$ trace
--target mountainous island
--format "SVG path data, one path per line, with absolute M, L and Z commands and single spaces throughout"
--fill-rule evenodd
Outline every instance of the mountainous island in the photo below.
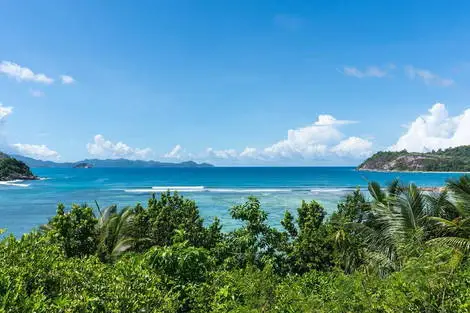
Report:
M 104 168 L 102 167 L 110 168 L 114 167 L 125 168 L 144 168 L 167 167 L 213 167 L 213 164 L 203 163 L 197 163 L 193 161 L 188 161 L 176 163 L 153 161 L 134 160 L 122 159 L 87 159 L 75 162 L 61 162 L 45 161 L 19 155 L 11 155 L 16 159 L 23 162 L 31 168 L 88 168 L 95 167 Z
M 61 162 L 43 161 L 19 155 L 10 155 L 0 152 L 0 181 L 21 180 L 32 180 L 37 178 L 29 168 L 91 168 L 95 167 L 106 168 L 149 168 L 166 167 L 189 168 L 212 167 L 214 166 L 212 164 L 204 163 L 198 163 L 191 161 L 176 163 L 171 163 L 155 161 L 128 160 L 126 159 L 109 159 L 105 160 L 95 159 L 88 159 L 77 162 Z
M 33 180 L 38 178 L 31 172 L 29 167 L 24 163 L 1 152 L 0 153 L 0 181 L 21 180 Z
M 435 171 L 450 172 L 470 172 L 470 146 L 460 146 L 458 147 L 424 153 L 420 153 L 408 152 L 405 150 L 397 152 L 378 152 L 363 162 L 357 169 L 367 171 L 427 171 L 431 172 Z

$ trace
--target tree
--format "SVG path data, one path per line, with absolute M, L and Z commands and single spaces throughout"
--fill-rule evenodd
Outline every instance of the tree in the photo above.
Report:
M 62 247 L 67 258 L 76 256 L 81 257 L 94 254 L 97 248 L 97 237 L 96 226 L 98 222 L 93 212 L 93 209 L 85 205 L 81 206 L 77 205 L 73 205 L 70 211 L 66 213 L 64 204 L 58 204 L 56 215 L 42 229 L 48 233 L 54 241 L 59 243 Z
M 131 237 L 133 217 L 133 213 L 128 207 L 117 213 L 117 206 L 113 205 L 113 206 L 108 207 L 101 213 L 97 223 L 98 243 L 98 255 L 101 260 L 109 262 L 116 259 L 123 253 L 133 248 L 138 239 Z M 144 238 L 140 238 L 142 241 Z
M 441 214 L 430 218 L 431 221 L 435 223 L 440 237 L 429 240 L 429 243 L 434 244 L 450 246 L 464 253 L 470 253 L 470 175 L 465 175 L 456 180 L 448 180 L 447 187 L 456 201 L 455 205 L 449 205 L 447 201 L 444 202 L 446 210 Z

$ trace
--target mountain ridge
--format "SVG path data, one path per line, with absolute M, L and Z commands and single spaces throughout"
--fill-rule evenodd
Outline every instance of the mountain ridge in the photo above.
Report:
M 61 162 L 45 161 L 23 156 L 19 155 L 12 155 L 13 158 L 23 162 L 32 168 L 72 168 L 77 165 L 82 163 L 89 164 L 93 167 L 103 168 L 104 167 L 110 168 L 111 167 L 140 168 L 170 167 L 191 167 L 195 168 L 202 167 L 213 167 L 214 165 L 207 163 L 197 163 L 193 161 L 187 161 L 176 163 L 155 161 L 131 160 L 122 158 L 120 159 L 86 159 L 75 162 Z

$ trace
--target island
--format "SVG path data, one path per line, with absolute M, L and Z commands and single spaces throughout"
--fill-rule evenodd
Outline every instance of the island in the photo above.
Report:
M 197 163 L 193 161 L 187 161 L 176 163 L 166 162 L 162 162 L 154 160 L 132 160 L 120 158 L 121 159 L 86 159 L 75 162 L 57 162 L 40 160 L 20 155 L 11 155 L 16 159 L 24 163 L 32 168 L 88 168 L 92 167 L 97 168 L 153 168 L 166 167 L 189 168 L 213 167 L 213 165 L 208 163 Z
M 84 162 L 79 162 L 81 163 L 77 163 L 72 166 L 74 168 L 92 168 L 93 166 L 92 164 Z
M 0 152 L 0 181 L 26 180 L 33 180 L 38 179 L 32 172 L 28 166 L 23 162 L 11 157 L 4 153 Z
M 460 147 L 450 148 L 443 150 L 432 151 L 424 153 L 408 152 L 405 150 L 396 152 L 386 151 L 377 152 L 357 167 L 358 170 L 369 171 L 413 171 L 436 172 L 470 172 L 470 146 L 458 146 Z

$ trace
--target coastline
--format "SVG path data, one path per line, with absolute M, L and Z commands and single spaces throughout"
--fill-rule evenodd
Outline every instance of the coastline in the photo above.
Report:
M 355 170 L 359 172 L 369 172 L 388 173 L 426 173 L 434 174 L 432 173 L 439 174 L 470 174 L 470 171 L 416 171 L 396 170 L 389 170 L 369 169 L 360 169 L 356 168 Z

